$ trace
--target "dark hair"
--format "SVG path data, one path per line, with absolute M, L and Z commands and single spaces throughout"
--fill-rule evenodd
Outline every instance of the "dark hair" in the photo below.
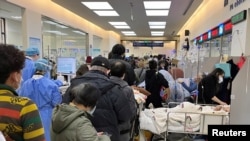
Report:
M 207 75 L 210 76 L 215 76 L 218 77 L 216 76 L 221 75 L 225 73 L 221 68 L 217 68 L 215 69 L 209 74 Z
M 150 70 L 157 69 L 157 62 L 153 59 L 149 61 L 149 66 Z
M 121 77 L 125 74 L 126 70 L 126 65 L 121 61 L 117 61 L 111 65 L 111 69 L 110 72 L 111 76 L 114 76 Z
M 18 49 L 13 45 L 4 44 L 0 44 L 0 84 L 4 84 L 8 78 L 9 76 L 12 72 L 16 72 L 21 71 L 24 66 L 25 58 L 24 52 Z
M 117 44 L 113 46 L 112 50 L 112 54 L 119 55 L 120 56 L 125 53 L 125 47 L 121 44 Z
M 89 71 L 89 69 L 87 65 L 88 64 L 82 64 L 78 69 L 76 72 L 76 77 L 82 76 L 84 74 L 88 71 Z
M 98 99 L 101 95 L 101 93 L 99 89 L 88 83 L 82 83 L 78 85 L 77 85 L 70 90 L 70 97 L 71 101 L 72 101 L 78 104 L 81 104 L 87 107 L 87 106 L 93 108 L 95 106 Z
M 114 53 L 110 52 L 108 54 L 108 59 L 111 59 L 113 54 Z

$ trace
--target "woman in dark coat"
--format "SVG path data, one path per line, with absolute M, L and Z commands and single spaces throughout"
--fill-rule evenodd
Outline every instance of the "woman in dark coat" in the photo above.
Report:
M 221 69 L 219 68 L 215 68 L 211 73 L 206 76 L 200 81 L 198 85 L 198 89 L 199 93 L 198 98 L 199 103 L 204 104 L 211 104 L 228 105 L 225 102 L 221 101 L 218 97 L 220 88 L 223 81 L 224 73 L 225 72 Z
M 152 94 L 148 96 L 146 100 L 146 108 L 148 108 L 149 104 L 152 103 L 154 107 L 155 108 L 162 107 L 162 99 L 160 95 L 161 87 L 163 86 L 165 87 L 168 94 L 170 94 L 170 92 L 168 82 L 163 76 L 162 74 L 157 71 L 157 62 L 155 60 L 151 60 L 150 62 L 149 60 L 149 70 L 146 71 L 145 84 L 146 82 L 146 90 L 147 90 Z

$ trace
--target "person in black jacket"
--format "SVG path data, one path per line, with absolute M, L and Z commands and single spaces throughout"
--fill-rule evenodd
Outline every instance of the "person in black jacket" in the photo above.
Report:
M 198 98 L 198 102 L 202 104 L 212 104 L 227 105 L 227 104 L 218 98 L 219 92 L 221 85 L 222 81 L 223 83 L 224 71 L 222 69 L 218 68 L 215 68 L 211 73 L 204 77 L 202 79 L 199 83 L 198 86 L 198 92 L 199 90 Z
M 118 125 L 124 122 L 129 122 L 132 116 L 132 112 L 129 105 L 129 100 L 127 99 L 120 86 L 112 82 L 108 77 L 110 66 L 108 59 L 104 57 L 98 56 L 93 59 L 91 63 L 91 67 L 89 71 L 84 74 L 84 75 L 77 78 L 72 79 L 71 84 L 65 94 L 63 98 L 63 103 L 69 103 L 70 89 L 82 83 L 89 83 L 97 87 L 101 91 L 102 95 L 98 100 L 96 105 L 96 109 L 93 114 L 93 117 L 90 118 L 91 122 L 98 132 L 103 132 L 108 133 L 111 137 L 111 141 L 120 141 L 120 135 Z
M 157 71 L 157 62 L 153 59 L 149 61 L 149 70 L 146 71 L 145 84 L 146 82 L 146 90 L 147 90 L 152 93 L 147 97 L 145 107 L 148 108 L 149 104 L 152 103 L 154 107 L 154 108 L 163 107 L 162 103 L 162 99 L 160 95 L 161 87 L 163 86 L 165 87 L 168 94 L 170 94 L 170 92 L 168 82 L 164 77 L 162 74 Z
M 130 121 L 119 124 L 120 134 L 120 141 L 131 141 L 129 140 L 133 137 L 129 136 L 131 135 L 130 129 L 132 129 L 132 124 L 131 124 L 136 116 L 137 108 L 136 101 L 134 95 L 134 93 L 132 87 L 129 86 L 127 82 L 123 80 L 123 79 L 125 75 L 126 66 L 125 65 L 122 61 L 117 61 L 111 65 L 110 76 L 111 74 L 110 79 L 111 81 L 121 86 L 122 89 L 125 95 L 129 101 L 130 103 L 130 107 L 133 115 Z
M 122 61 L 126 66 L 126 72 L 124 80 L 131 86 L 135 84 L 136 78 L 134 70 L 131 65 L 131 64 L 127 62 L 124 60 L 125 54 L 125 47 L 121 44 L 117 44 L 113 46 L 111 53 L 112 55 L 109 57 L 112 59 L 109 59 L 111 65 L 118 60 L 122 60 Z

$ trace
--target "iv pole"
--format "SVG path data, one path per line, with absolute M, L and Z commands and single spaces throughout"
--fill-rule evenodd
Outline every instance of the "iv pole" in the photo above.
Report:
M 200 76 L 199 75 L 200 61 L 200 47 L 198 44 L 198 53 L 197 57 L 198 55 L 197 66 L 197 76 L 196 77 Z M 194 103 L 198 104 L 198 99 L 199 91 L 196 95 L 196 102 Z M 197 91 L 198 89 L 198 83 L 197 85 Z

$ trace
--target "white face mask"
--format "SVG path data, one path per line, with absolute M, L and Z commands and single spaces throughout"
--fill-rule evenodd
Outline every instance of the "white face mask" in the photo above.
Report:
M 96 109 L 96 105 L 94 108 L 91 109 L 93 110 L 87 111 L 90 115 L 94 115 L 93 114 Z
M 222 83 L 223 81 L 223 77 L 221 76 L 219 76 L 219 80 L 218 83 Z

